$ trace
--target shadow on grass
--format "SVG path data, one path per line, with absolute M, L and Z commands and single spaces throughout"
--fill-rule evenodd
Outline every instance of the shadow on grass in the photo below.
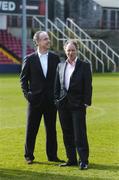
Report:
M 106 165 L 102 164 L 104 165 L 100 164 L 91 164 L 90 167 L 90 169 L 100 170 L 104 170 L 115 171 L 115 172 L 119 171 L 119 166 L 117 165 Z
M 47 172 L 47 171 L 43 173 L 41 172 L 35 172 L 26 170 L 25 172 L 25 170 L 21 170 L 9 169 L 0 168 L 0 180 L 11 180 L 9 179 L 16 180 L 20 180 L 18 179 L 25 180 L 80 180 L 78 179 L 83 180 L 92 180 L 92 177 L 85 177 L 85 173 L 83 177 L 82 178 L 82 174 L 78 174 L 74 176 L 73 177 L 70 172 L 69 175 L 62 175 L 57 173 L 59 172 L 57 172 L 53 174 L 51 170 L 51 173 Z M 119 167 L 115 165 L 110 165 L 94 164 L 90 164 L 90 167 L 88 171 L 90 172 L 90 170 L 104 170 L 116 172 L 119 170 Z M 95 180 L 103 180 L 106 178 L 100 177 L 102 178 L 96 177 Z M 41 164 L 43 163 L 38 162 L 35 162 L 35 164 Z
M 62 175 L 54 174 L 51 172 L 51 174 L 46 172 L 47 173 L 43 172 L 45 173 L 38 172 L 40 173 L 36 172 L 26 171 L 19 170 L 5 169 L 0 169 L 0 180 L 20 180 L 18 179 L 25 180 L 79 180 L 79 177 L 82 180 L 92 180 L 92 178 L 83 177 L 67 175 L 66 177 L 66 175 Z
M 89 169 L 101 170 L 105 170 L 109 171 L 107 170 L 111 171 L 115 171 L 115 172 L 119 171 L 119 166 L 117 165 L 111 165 L 99 164 L 95 164 L 91 163 L 89 166 Z M 59 163 L 54 162 L 50 163 L 52 162 L 44 162 L 34 161 L 33 164 L 45 165 L 49 165 L 53 166 L 51 165 L 58 166 L 59 166 Z M 72 166 L 75 167 L 77 166 Z

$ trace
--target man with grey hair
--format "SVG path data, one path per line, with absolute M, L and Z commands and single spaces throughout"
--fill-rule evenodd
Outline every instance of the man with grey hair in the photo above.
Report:
M 54 105 L 53 96 L 54 84 L 54 80 L 57 66 L 59 62 L 59 57 L 55 54 L 54 53 L 49 51 L 50 44 L 50 40 L 47 32 L 43 31 L 41 32 L 39 31 L 34 34 L 33 41 L 34 41 L 36 46 L 37 46 L 37 51 L 31 54 L 26 56 L 23 62 L 22 69 L 20 77 L 21 87 L 23 91 L 24 95 L 28 102 L 27 126 L 26 133 L 25 151 L 25 155 L 24 155 L 27 162 L 29 164 L 33 163 L 34 158 L 34 151 L 36 138 L 40 124 L 42 116 L 43 114 L 44 118 L 44 122 L 46 131 L 46 150 L 47 156 L 49 161 L 62 162 L 57 156 L 57 151 L 56 118 L 56 108 Z
M 91 105 L 92 101 L 92 77 L 91 68 L 89 63 L 78 58 L 78 45 L 76 41 L 72 40 L 68 40 L 65 44 L 64 46 L 64 50 L 67 58 L 66 61 L 59 63 L 57 67 L 56 73 L 55 86 L 54 91 L 55 103 L 58 109 L 59 113 L 60 121 L 62 129 L 64 143 L 68 160 L 67 162 L 59 165 L 63 167 L 68 166 L 72 166 L 76 165 L 80 166 L 80 170 L 84 170 L 88 169 L 89 160 L 89 147 L 87 135 L 86 118 L 86 111 L 87 107 Z M 77 160 L 77 153 L 79 157 L 78 163 Z

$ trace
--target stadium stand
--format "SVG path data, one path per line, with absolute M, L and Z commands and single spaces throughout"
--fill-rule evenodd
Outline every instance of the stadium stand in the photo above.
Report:
M 10 60 L 12 59 L 10 59 L 6 56 L 0 51 L 0 64 L 11 64 L 14 63 Z
M 13 56 L 8 50 L 5 49 L 7 48 L 0 47 L 0 64 L 19 64 L 22 62 L 18 61 L 18 60 L 15 56 L 14 58 L 14 54 Z
M 16 73 L 20 72 L 22 59 L 22 44 L 21 39 L 14 36 L 6 30 L 0 30 L 0 73 Z M 35 50 L 33 49 L 32 49 L 28 44 L 27 47 L 27 54 L 31 53 Z
M 7 32 L 7 30 L 0 30 L 0 45 L 2 42 L 2 45 L 12 52 L 19 58 L 21 59 L 22 57 L 22 43 L 20 38 L 17 38 L 12 35 L 12 34 Z M 27 54 L 28 54 L 34 51 L 28 44 L 27 47 Z

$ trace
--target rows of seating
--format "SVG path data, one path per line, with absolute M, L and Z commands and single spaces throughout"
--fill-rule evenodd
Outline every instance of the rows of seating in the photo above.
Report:
M 6 30 L 0 30 L 0 44 L 1 44 L 10 51 L 14 54 L 19 58 L 22 59 L 22 44 L 21 39 L 14 36 Z M 6 63 L 15 63 L 11 61 L 12 62 L 9 62 L 10 58 L 9 60 L 6 56 L 5 57 L 3 53 L 0 53 L 0 59 L 3 59 L 1 60 L 0 60 L 0 64 L 1 62 Z M 28 54 L 34 51 L 28 44 L 27 47 L 27 54 Z
M 14 62 L 1 52 L 0 53 L 0 64 L 14 64 Z

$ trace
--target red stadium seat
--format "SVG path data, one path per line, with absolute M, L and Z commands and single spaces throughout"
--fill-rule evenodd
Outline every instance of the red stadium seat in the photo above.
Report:
M 9 50 L 10 50 L 16 55 L 20 58 L 22 58 L 22 46 L 21 39 L 19 38 L 14 37 L 13 35 L 7 32 L 7 30 L 0 30 L 0 43 Z M 7 62 L 8 58 L 7 57 L 3 57 L 4 55 L 0 53 L 0 64 L 3 63 L 2 60 L 3 59 L 5 58 Z M 28 44 L 27 49 L 27 54 L 31 53 L 35 50 L 33 49 L 32 49 Z

